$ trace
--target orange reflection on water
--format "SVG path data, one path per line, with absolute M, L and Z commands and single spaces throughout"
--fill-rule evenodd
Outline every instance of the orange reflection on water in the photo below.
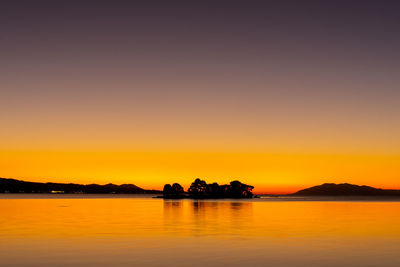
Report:
M 45 265 L 60 263 L 79 265 L 89 264 L 104 265 L 144 264 L 154 266 L 164 266 L 178 257 L 183 265 L 226 264 L 238 265 L 245 264 L 261 265 L 266 261 L 280 265 L 293 266 L 322 262 L 327 266 L 345 265 L 350 258 L 353 265 L 378 265 L 393 266 L 400 263 L 397 254 L 400 244 L 400 202 L 271 201 L 262 199 L 235 201 L 224 200 L 219 201 L 166 200 L 146 198 L 98 198 L 86 199 L 78 198 L 56 199 L 0 199 L 0 252 L 1 264 L 13 263 L 23 265 L 38 263 Z M 208 256 L 201 258 L 199 254 Z

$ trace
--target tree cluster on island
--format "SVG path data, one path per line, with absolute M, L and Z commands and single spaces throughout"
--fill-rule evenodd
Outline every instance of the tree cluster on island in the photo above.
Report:
M 185 194 L 183 187 L 177 183 L 171 184 L 165 184 L 163 191 L 163 197 L 170 199 L 188 198 L 199 199 L 207 199 L 230 198 L 252 198 L 253 196 L 252 191 L 254 187 L 250 185 L 244 184 L 237 180 L 233 181 L 228 185 L 220 185 L 216 183 L 208 184 L 203 180 L 197 178 L 191 185 Z

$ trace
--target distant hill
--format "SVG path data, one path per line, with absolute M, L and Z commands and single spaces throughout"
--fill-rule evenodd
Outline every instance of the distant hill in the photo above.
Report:
M 329 183 L 324 184 L 320 185 L 301 190 L 291 195 L 300 196 L 400 196 L 400 190 L 381 189 L 363 185 L 363 186 L 356 185 L 345 183 L 341 184 Z
M 132 184 L 124 184 L 120 185 L 110 184 L 103 185 L 93 184 L 88 184 L 88 185 L 68 183 L 69 184 L 61 183 L 48 183 L 28 182 L 14 179 L 0 178 L 0 193 L 86 193 L 109 194 L 113 193 L 120 194 L 159 194 L 163 192 L 156 190 L 146 190 Z

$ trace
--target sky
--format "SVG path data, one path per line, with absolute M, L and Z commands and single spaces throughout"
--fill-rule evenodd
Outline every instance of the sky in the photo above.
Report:
M 16 1 L 1 1 L 0 13 L 0 177 L 11 177 L 34 181 L 93 183 L 133 183 L 141 187 L 160 189 L 166 183 L 179 182 L 186 187 L 197 177 L 213 182 L 226 183 L 234 179 L 254 185 L 256 192 L 273 193 L 288 193 L 306 187 L 326 182 L 346 182 L 388 188 L 400 188 L 400 75 L 400 4 L 396 1 L 99 1 Z

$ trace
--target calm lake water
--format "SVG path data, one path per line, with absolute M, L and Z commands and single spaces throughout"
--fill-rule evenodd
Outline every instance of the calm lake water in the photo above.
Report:
M 280 199 L 229 200 L 207 201 L 153 199 L 147 196 L 141 196 L 33 195 L 16 195 L 6 194 L 0 196 L 0 266 L 128 266 L 286 266 L 400 266 L 400 202 L 388 201 L 311 201 Z

